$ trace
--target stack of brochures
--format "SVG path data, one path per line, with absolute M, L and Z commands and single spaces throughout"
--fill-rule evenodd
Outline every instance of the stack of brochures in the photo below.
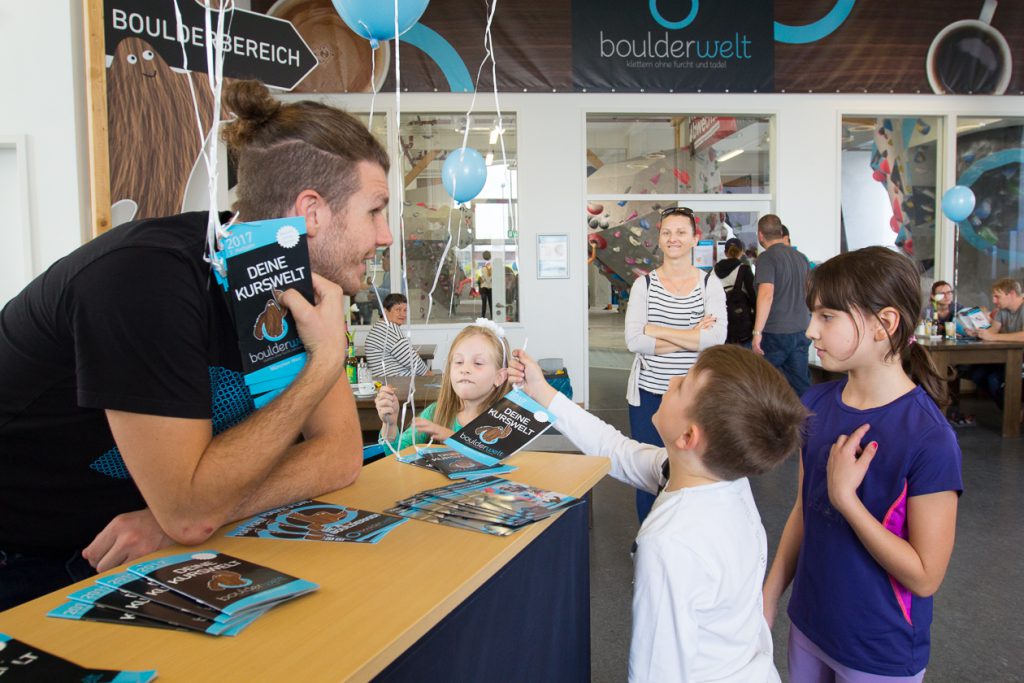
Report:
M 397 502 L 388 512 L 410 518 L 472 530 L 498 536 L 506 536 L 527 525 L 544 519 L 581 501 L 577 498 L 561 493 L 547 490 L 493 476 L 471 481 L 462 481 L 443 487 L 427 490 Z
M 13 638 L 6 634 L 0 632 L 0 675 L 5 683 L 23 683 L 43 681 L 50 683 L 78 682 L 103 683 L 148 683 L 156 679 L 157 671 L 123 671 L 87 668 Z
M 282 392 L 302 369 L 306 361 L 306 354 L 296 326 L 280 299 L 283 290 L 294 289 L 313 302 L 313 292 L 305 220 L 302 216 L 229 225 L 221 242 L 222 249 L 216 254 L 226 265 L 226 279 L 216 270 L 217 280 L 227 294 L 237 331 L 245 383 L 249 390 L 256 408 L 261 408 Z
M 272 607 L 318 589 L 317 584 L 288 575 L 269 568 L 211 550 L 171 556 L 131 566 L 127 572 L 98 579 L 95 586 L 77 591 L 68 596 L 72 600 L 47 613 L 52 617 L 192 631 L 215 635 L 235 635 Z
M 394 528 L 407 521 L 401 517 L 362 510 L 316 500 L 305 500 L 268 511 L 247 520 L 226 535 L 228 536 L 264 538 L 288 540 L 334 542 L 376 543 Z
M 554 416 L 519 389 L 513 389 L 450 437 L 441 445 L 425 447 L 410 455 L 398 456 L 397 460 L 437 471 L 451 479 L 471 480 L 514 471 L 517 467 L 501 464 L 504 459 L 517 452 L 549 428 L 555 420 Z

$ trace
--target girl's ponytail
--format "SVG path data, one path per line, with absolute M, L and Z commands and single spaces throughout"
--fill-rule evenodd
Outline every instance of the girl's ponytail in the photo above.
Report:
M 946 374 L 941 373 L 935 364 L 932 357 L 923 346 L 912 340 L 902 356 L 904 370 L 913 381 L 924 389 L 940 408 L 945 408 L 950 402 L 948 394 L 948 382 L 955 379 L 955 373 L 946 367 Z

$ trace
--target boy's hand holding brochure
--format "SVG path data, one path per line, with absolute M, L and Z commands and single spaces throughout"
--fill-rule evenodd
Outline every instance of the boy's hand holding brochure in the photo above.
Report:
M 509 381 L 518 386 L 528 395 L 544 407 L 548 407 L 558 391 L 545 380 L 543 371 L 537 362 L 522 349 L 518 349 L 512 352 L 513 357 L 509 364 L 508 371 Z

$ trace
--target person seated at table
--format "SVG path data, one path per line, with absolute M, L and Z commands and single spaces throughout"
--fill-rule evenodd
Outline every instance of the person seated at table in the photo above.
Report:
M 224 290 L 213 284 L 211 265 L 204 260 L 209 219 L 206 211 L 130 222 L 106 232 L 62 258 L 34 280 L 0 312 L 0 564 L 0 611 L 178 541 L 189 546 L 205 542 L 221 525 L 272 508 L 349 486 L 361 472 L 362 454 L 356 409 L 344 368 L 344 295 L 358 292 L 368 255 L 392 242 L 387 220 L 389 157 L 365 125 L 344 111 L 312 101 L 280 102 L 258 81 L 236 81 L 224 89 L 224 107 L 235 115 L 222 130 L 238 172 L 236 214 L 240 221 L 302 216 L 307 230 L 314 303 L 290 288 L 279 297 L 305 344 L 308 361 L 280 396 L 256 411 L 245 384 L 238 337 Z
M 481 414 L 491 405 L 511 389 L 507 376 L 507 366 L 510 353 L 503 330 L 492 321 L 482 318 L 464 328 L 454 339 L 446 361 L 437 402 L 431 404 L 414 420 L 414 424 L 399 435 L 400 400 L 391 386 L 382 386 L 375 400 L 375 406 L 382 423 L 380 442 L 395 450 L 403 449 L 415 443 L 442 442 Z
M 955 315 L 955 311 L 953 307 L 953 288 L 947 281 L 939 280 L 934 282 L 931 288 L 930 303 L 924 310 L 922 315 L 922 319 L 936 321 L 944 323 L 954 320 Z
M 780 680 L 774 665 L 771 632 L 765 618 L 762 595 L 767 553 L 766 535 L 746 477 L 768 471 L 800 449 L 806 410 L 781 374 L 760 356 L 735 345 L 717 345 L 704 350 L 687 374 L 674 376 L 652 420 L 665 445 L 661 447 L 633 441 L 563 396 L 545 381 L 541 367 L 521 350 L 516 350 L 509 372 L 509 379 L 556 416 L 558 429 L 575 443 L 582 453 L 610 457 L 612 477 L 655 494 L 664 485 L 637 536 L 633 602 L 633 622 L 628 674 L 630 683 L 723 680 L 757 683 Z
M 991 327 L 984 329 L 968 329 L 966 333 L 984 341 L 1004 341 L 1019 342 L 1024 340 L 1024 299 L 1020 282 L 1012 278 L 1003 278 L 993 283 L 991 290 L 992 294 L 993 310 L 991 314 Z M 998 406 L 1002 411 L 1005 385 L 1005 364 L 983 364 L 970 366 L 969 377 L 975 384 L 986 389 Z
M 364 344 L 367 363 L 373 377 L 384 378 L 390 376 L 433 375 L 433 373 L 415 351 L 400 327 L 406 323 L 408 316 L 408 300 L 402 293 L 392 293 L 383 298 L 384 317 L 375 323 L 368 334 Z

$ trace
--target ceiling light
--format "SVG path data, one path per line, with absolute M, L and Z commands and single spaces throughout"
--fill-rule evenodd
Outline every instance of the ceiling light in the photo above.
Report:
M 723 163 L 738 156 L 745 151 L 742 149 L 735 149 L 719 156 L 718 161 L 719 163 Z

